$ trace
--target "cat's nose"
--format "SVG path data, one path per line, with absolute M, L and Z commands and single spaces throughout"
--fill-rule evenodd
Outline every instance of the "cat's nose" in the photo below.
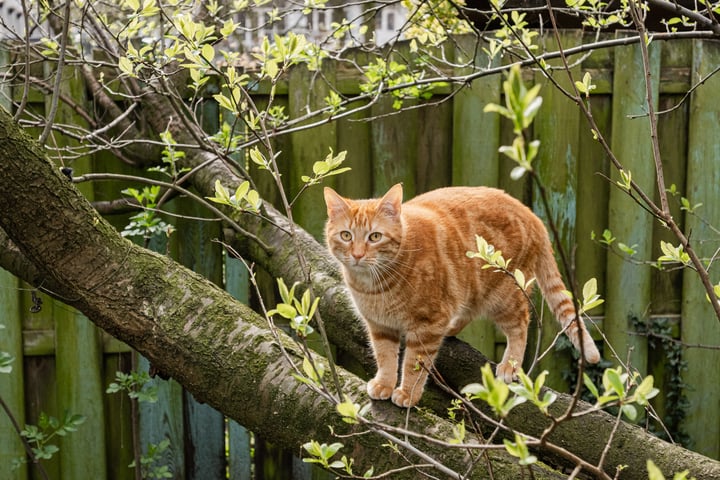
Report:
M 364 257 L 366 253 L 366 249 L 361 246 L 354 245 L 351 249 L 351 256 L 355 259 L 356 263 Z

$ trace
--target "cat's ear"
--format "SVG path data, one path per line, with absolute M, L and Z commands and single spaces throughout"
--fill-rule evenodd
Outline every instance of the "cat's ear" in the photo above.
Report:
M 398 183 L 389 190 L 380 201 L 380 205 L 378 210 L 388 217 L 397 217 L 400 215 L 403 196 L 403 191 L 402 184 Z
M 331 187 L 324 187 L 324 196 L 327 209 L 328 218 L 336 218 L 340 216 L 345 216 L 349 213 L 350 209 L 345 199 L 336 192 Z

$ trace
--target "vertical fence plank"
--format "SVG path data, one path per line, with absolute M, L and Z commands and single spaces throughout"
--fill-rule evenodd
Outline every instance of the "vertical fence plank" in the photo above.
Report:
M 331 122 L 323 126 L 308 131 L 291 134 L 293 156 L 290 168 L 290 190 L 291 198 L 298 192 L 303 183 L 300 177 L 313 175 L 312 167 L 315 162 L 323 160 L 330 152 L 330 148 L 337 154 L 336 122 Z M 326 81 L 333 82 L 335 69 L 329 62 L 323 62 L 323 76 L 316 72 L 311 72 L 304 66 L 299 66 L 292 69 L 289 82 L 289 106 L 291 118 L 296 118 L 326 105 L 324 99 L 330 91 Z M 294 220 L 317 238 L 321 238 L 326 219 L 322 189 L 315 185 L 303 193 L 294 206 L 293 211 Z M 333 186 L 332 178 L 323 183 Z M 317 117 L 310 121 L 318 121 L 321 117 Z
M 675 107 L 679 107 L 658 117 L 658 135 L 662 155 L 665 180 L 667 187 L 674 183 L 685 195 L 684 188 L 686 182 L 688 142 L 688 102 L 683 101 L 681 95 L 666 95 L 659 98 L 659 110 L 664 111 Z M 651 289 L 652 323 L 658 322 L 658 315 L 663 315 L 660 321 L 668 321 L 673 317 L 678 318 L 682 303 L 682 294 L 683 270 L 670 268 L 667 272 L 652 268 L 651 277 L 652 291 Z M 659 395 L 651 402 L 660 420 L 673 418 L 673 404 L 668 401 L 668 388 L 674 381 L 675 370 L 668 360 L 667 353 L 662 342 L 657 339 L 649 341 L 648 358 L 648 372 L 654 376 L 654 385 L 665 395 Z M 652 259 L 656 259 L 663 255 L 659 242 L 664 241 L 676 244 L 677 240 L 672 233 L 659 222 L 653 223 Z M 689 63 L 692 57 L 692 42 L 674 42 L 672 51 L 676 55 L 685 54 L 684 59 Z M 684 215 L 676 198 L 669 198 L 672 217 L 681 225 Z M 656 201 L 660 201 L 656 191 Z M 665 425 L 672 429 L 673 425 Z
M 250 452 L 250 433 L 243 427 L 233 420 L 228 420 L 228 441 L 229 445 L 228 472 L 230 480 L 243 480 L 251 478 L 251 470 L 252 460 Z M 249 275 L 246 268 L 240 260 L 226 255 L 225 266 L 225 289 L 234 297 L 245 304 L 249 302 Z
M 488 103 L 500 104 L 501 100 L 501 75 L 491 75 L 474 80 L 469 87 L 462 90 L 455 95 L 453 101 L 452 152 L 452 185 L 481 185 L 493 187 L 498 186 L 499 164 L 498 149 L 500 145 L 500 115 L 482 111 Z M 488 65 L 488 57 L 482 50 L 485 42 L 478 45 L 475 39 L 469 36 L 464 36 L 458 39 L 458 44 L 455 49 L 455 63 L 461 65 L 471 62 L 478 66 Z M 458 68 L 457 74 L 469 73 L 465 69 Z
M 123 392 L 112 394 L 105 394 L 104 399 L 106 418 L 105 433 L 107 476 L 108 480 L 134 480 L 134 471 L 129 466 L 133 460 L 133 443 L 131 405 L 128 396 Z M 103 387 L 105 388 L 115 381 L 115 372 L 121 371 L 125 373 L 129 373 L 132 352 L 118 353 L 105 355 Z
M 533 209 L 548 227 L 550 239 L 553 243 L 560 272 L 567 283 L 568 279 L 557 250 L 563 248 L 566 259 L 571 259 L 575 244 L 577 191 L 577 174 L 579 150 L 579 135 L 580 113 L 576 105 L 562 94 L 557 88 L 550 85 L 539 72 L 536 76 L 536 82 L 546 82 L 546 87 L 542 89 L 543 104 L 535 118 L 533 138 L 540 140 L 540 148 L 536 162 L 535 169 L 545 189 L 548 202 L 547 208 L 542 202 L 538 192 L 534 191 Z M 539 372 L 546 369 L 550 372 L 546 383 L 554 388 L 565 389 L 565 384 L 561 374 L 562 368 L 568 364 L 568 356 L 554 353 L 538 363 Z M 553 313 L 544 307 L 538 310 L 542 315 L 541 346 L 540 353 L 551 345 L 559 329 Z M 566 49 L 580 43 L 583 35 L 579 31 L 567 31 L 560 34 L 561 47 Z M 570 82 L 565 71 L 559 71 L 555 76 L 556 82 L 567 88 Z M 526 358 L 531 358 L 535 354 L 536 344 L 531 337 Z M 580 65 L 575 65 L 571 71 L 575 78 L 581 78 Z M 556 227 L 558 238 L 554 237 L 552 231 L 549 227 L 551 220 Z
M 709 258 L 716 254 L 719 244 L 717 231 L 712 231 L 711 226 L 716 228 L 720 223 L 720 173 L 717 162 L 720 157 L 720 144 L 718 140 L 718 126 L 720 122 L 720 106 L 716 97 L 720 87 L 720 77 L 713 75 L 692 94 L 689 125 L 688 176 L 688 190 L 686 195 L 692 204 L 703 203 L 698 212 L 702 219 L 688 215 L 686 230 L 690 234 L 692 243 L 702 257 Z M 720 385 L 717 381 L 717 369 L 720 364 L 720 350 L 689 348 L 684 351 L 689 368 L 684 375 L 688 387 L 685 392 L 690 403 L 688 414 L 684 424 L 693 441 L 693 448 L 700 453 L 716 458 L 720 457 Z M 704 291 L 696 275 L 687 269 L 683 278 L 682 342 L 715 345 L 720 345 L 720 325 L 705 297 Z M 720 64 L 720 49 L 715 42 L 694 41 L 692 79 L 704 79 L 716 65 Z M 712 279 L 716 285 L 720 277 L 714 270 Z
M 158 388 L 157 402 L 153 403 L 143 402 L 138 405 L 140 448 L 141 455 L 146 455 L 151 444 L 157 445 L 165 439 L 170 440 L 170 445 L 154 465 L 155 466 L 167 465 L 174 479 L 186 479 L 185 470 L 184 439 L 185 435 L 183 421 L 183 394 L 182 387 L 172 379 L 165 381 L 155 378 L 155 384 Z M 138 371 L 149 371 L 150 365 L 147 359 L 138 355 L 137 366 Z
M 184 443 L 185 435 L 183 389 L 181 385 L 172 379 L 166 381 L 157 376 L 152 380 L 157 388 L 157 399 L 156 403 L 142 402 L 138 403 L 138 434 L 140 441 L 140 456 L 147 454 L 151 445 L 157 445 L 166 439 L 169 440 L 169 446 L 156 461 L 153 466 L 167 466 L 174 479 L 182 480 L 186 478 Z M 150 241 L 149 248 L 156 252 L 166 252 L 168 248 L 166 238 L 155 237 Z M 150 362 L 134 351 L 136 368 L 138 372 L 149 372 L 151 368 Z
M 85 316 L 73 309 L 58 302 L 56 306 L 56 360 L 59 415 L 63 416 L 65 411 L 85 416 L 86 420 L 75 432 L 61 440 L 60 452 L 61 456 L 61 478 L 87 478 L 102 479 L 106 477 L 105 446 L 105 417 L 103 397 L 104 393 L 101 370 L 103 353 L 98 331 Z
M 647 117 L 631 119 L 627 116 L 647 113 L 646 87 L 643 63 L 639 45 L 620 47 L 615 50 L 615 60 L 613 92 L 612 147 L 616 156 L 638 184 L 651 195 L 655 188 L 655 174 L 651 143 L 649 122 Z M 625 363 L 630 358 L 630 367 L 645 375 L 647 368 L 647 339 L 631 335 L 634 330 L 633 322 L 649 322 L 650 286 L 651 274 L 649 266 L 635 265 L 616 255 L 609 255 L 607 263 L 607 282 L 605 332 L 609 342 L 614 348 L 619 358 L 614 359 L 608 348 L 604 351 L 606 358 Z M 637 258 L 648 259 L 652 251 L 652 217 L 637 205 L 622 189 L 613 188 L 610 193 L 608 226 L 617 240 L 635 248 Z M 652 100 L 657 108 L 659 90 L 660 44 L 652 43 L 649 48 L 652 85 L 655 96 Z M 620 179 L 618 172 L 613 172 L 612 180 Z
M 501 75 L 493 75 L 474 80 L 471 85 L 456 94 L 453 101 L 452 150 L 452 185 L 489 186 L 498 187 L 499 165 L 498 149 L 500 145 L 500 115 L 483 112 L 485 105 L 492 103 L 499 104 L 501 100 Z M 458 336 L 472 345 L 492 360 L 496 360 L 495 355 L 495 346 L 496 328 L 491 320 L 479 319 L 469 324 Z M 476 40 L 470 36 L 464 36 L 459 39 L 455 51 L 455 63 L 459 65 L 471 64 L 483 66 L 488 64 L 488 56 L 481 50 L 485 43 L 477 44 Z M 458 69 L 458 74 L 466 73 L 468 69 Z
M 597 208 L 608 204 L 610 185 L 606 179 L 610 168 L 608 159 L 600 143 L 594 140 L 587 122 L 581 120 L 580 143 L 580 155 L 578 161 L 578 177 L 576 235 L 577 250 L 575 259 L 577 283 L 581 285 L 591 278 L 596 278 L 599 293 L 604 296 L 606 291 L 605 272 L 607 257 L 606 250 L 590 239 L 593 231 L 599 238 L 608 225 L 608 215 L 607 208 Z M 612 98 L 608 95 L 589 97 L 594 119 L 600 131 L 610 141 Z M 602 315 L 604 311 L 604 304 L 589 312 L 593 316 Z
M 19 315 L 22 323 L 24 376 L 25 387 L 25 423 L 37 425 L 39 417 L 41 413 L 58 417 L 55 360 L 54 316 L 55 302 L 52 298 L 35 290 L 28 284 L 21 282 Z M 59 478 L 59 456 L 55 455 L 52 459 L 43 462 L 43 466 L 49 478 Z M 37 468 L 33 466 L 28 466 L 29 478 L 41 478 Z
M 23 364 L 22 331 L 19 296 L 18 297 L 19 281 L 7 271 L 0 269 L 0 326 L 0 352 L 5 352 L 14 358 L 11 373 L 0 373 L 0 395 L 21 428 L 25 425 L 24 369 Z M 11 471 L 10 467 L 14 460 L 25 457 L 25 451 L 20 438 L 5 412 L 0 411 L 0 465 L 5 465 L 0 470 L 0 480 L 24 479 L 27 475 L 27 467 L 23 466 L 17 470 Z
M 392 99 L 382 98 L 371 108 L 372 116 L 380 117 L 371 124 L 372 140 L 372 150 L 374 181 L 373 196 L 382 196 L 396 183 L 403 182 L 404 200 L 410 199 L 416 195 L 415 174 L 416 169 L 417 153 L 418 116 L 417 111 L 413 110 L 397 113 L 392 109 Z
M 682 88 L 682 93 L 666 94 L 659 98 L 659 111 L 667 111 L 658 117 L 658 136 L 662 157 L 665 182 L 668 189 L 673 183 L 685 195 L 685 190 L 687 167 L 689 102 L 684 100 L 684 92 L 690 88 L 689 84 Z M 652 306 L 653 314 L 676 314 L 680 312 L 682 300 L 682 270 L 663 271 L 652 269 Z M 669 69 L 681 71 L 691 71 L 693 41 L 680 40 L 672 43 L 672 48 L 663 47 L 661 64 L 664 70 Z M 656 259 L 663 254 L 660 247 L 660 240 L 677 243 L 672 233 L 659 222 L 654 222 L 652 258 Z M 670 197 L 669 201 L 671 214 L 681 226 L 684 215 L 679 199 Z M 659 203 L 659 194 L 656 190 L 655 197 Z
M 221 413 L 207 405 L 199 403 L 188 393 L 184 391 L 184 417 L 185 423 L 184 434 L 185 468 L 186 479 L 222 478 L 225 474 L 225 430 L 224 419 Z M 221 226 L 218 222 L 206 222 L 187 219 L 183 217 L 203 218 L 207 211 L 195 202 L 188 199 L 178 199 L 175 210 L 182 215 L 177 222 L 177 231 L 174 239 L 177 245 L 177 261 L 220 286 L 223 282 L 223 256 L 221 246 L 211 240 L 222 237 Z
M 373 173 L 371 157 L 371 124 L 364 120 L 366 113 L 362 111 L 338 121 L 337 136 L 337 143 L 338 151 L 347 150 L 345 166 L 350 167 L 351 171 L 336 177 L 336 186 L 341 194 L 350 198 L 367 198 L 373 195 Z M 353 104 L 348 108 L 354 108 Z
M 416 188 L 418 194 L 427 191 L 451 185 L 452 171 L 452 124 L 453 112 L 450 100 L 438 98 L 441 103 L 424 107 L 418 110 L 419 124 L 416 175 Z M 437 132 L 448 132 L 442 135 Z

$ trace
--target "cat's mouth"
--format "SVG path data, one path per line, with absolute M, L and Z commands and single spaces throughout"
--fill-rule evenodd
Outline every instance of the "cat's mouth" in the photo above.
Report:
M 365 257 L 358 258 L 351 256 L 347 257 L 344 262 L 346 266 L 354 270 L 361 270 L 363 271 L 368 269 L 369 265 Z
M 358 259 L 353 257 L 351 257 L 347 259 L 346 265 L 347 265 L 354 268 L 359 268 L 363 269 L 367 266 L 363 258 Z

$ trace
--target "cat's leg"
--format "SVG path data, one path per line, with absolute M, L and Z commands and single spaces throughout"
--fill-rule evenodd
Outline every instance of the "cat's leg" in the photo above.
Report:
M 409 332 L 406 335 L 406 345 L 403 362 L 401 385 L 392 393 L 392 402 L 398 406 L 406 408 L 416 405 L 422 396 L 429 369 L 433 367 L 433 363 L 444 337 L 440 334 L 428 332 L 419 333 Z
M 502 380 L 506 383 L 510 383 L 517 378 L 517 371 L 522 365 L 524 355 L 527 341 L 527 332 L 529 320 L 529 312 L 527 302 L 524 297 L 517 302 L 510 300 L 508 307 L 512 305 L 516 308 L 506 308 L 505 311 L 495 317 L 495 322 L 505 335 L 507 340 L 506 348 L 501 362 L 497 365 L 496 372 L 496 377 Z
M 367 322 L 372 347 L 377 366 L 377 371 L 375 377 L 368 382 L 367 387 L 368 394 L 372 399 L 379 400 L 384 400 L 390 398 L 397 384 L 398 363 L 400 343 L 400 332 L 392 329 L 389 329 L 371 322 Z

